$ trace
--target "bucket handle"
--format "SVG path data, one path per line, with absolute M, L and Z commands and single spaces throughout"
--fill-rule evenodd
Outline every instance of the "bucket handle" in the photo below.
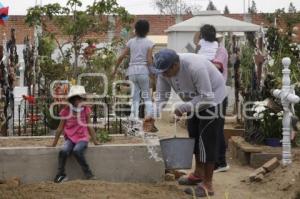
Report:
M 174 138 L 178 137 L 177 136 L 177 120 L 178 118 L 175 114 L 175 119 L 174 126 L 175 130 L 174 133 Z

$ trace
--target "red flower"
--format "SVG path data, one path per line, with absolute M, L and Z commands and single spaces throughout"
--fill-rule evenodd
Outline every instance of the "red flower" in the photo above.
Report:
M 8 13 L 8 9 L 10 8 L 7 7 L 4 7 L 0 8 L 0 25 L 4 25 L 4 20 L 7 20 Z
M 23 95 L 23 99 L 27 101 L 28 101 L 29 104 L 35 104 L 35 97 L 33 96 L 29 96 Z

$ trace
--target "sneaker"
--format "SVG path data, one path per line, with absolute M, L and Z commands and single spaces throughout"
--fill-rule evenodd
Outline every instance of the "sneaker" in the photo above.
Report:
M 96 180 L 98 179 L 94 176 L 89 176 L 91 177 L 87 177 L 86 180 Z
M 221 165 L 215 168 L 214 173 L 223 172 L 225 172 L 229 170 L 230 168 L 231 167 L 227 164 L 225 165 Z
M 88 180 L 96 180 L 96 177 L 91 173 L 89 173 L 85 175 L 87 181 Z
M 60 183 L 64 182 L 68 180 L 67 176 L 64 174 L 59 174 L 55 177 L 54 182 L 56 183 Z

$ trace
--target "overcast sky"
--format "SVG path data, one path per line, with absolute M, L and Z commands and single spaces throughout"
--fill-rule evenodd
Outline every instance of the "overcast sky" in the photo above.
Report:
M 66 0 L 0 0 L 3 4 L 10 7 L 10 15 L 22 15 L 26 14 L 26 9 L 30 7 L 35 5 L 36 1 L 39 3 L 42 2 L 42 4 L 55 3 L 59 3 L 63 5 L 68 1 Z M 119 4 L 123 6 L 132 14 L 156 14 L 159 12 L 155 8 L 153 0 L 118 0 Z M 284 7 L 287 10 L 289 3 L 292 2 L 299 11 L 300 9 L 300 0 L 256 0 L 257 7 L 258 11 L 267 12 L 273 12 L 275 9 Z M 244 1 L 246 2 L 246 6 L 250 0 L 213 0 L 214 3 L 219 10 L 223 11 L 225 6 L 227 4 L 231 13 L 242 13 L 244 9 L 243 10 Z M 192 5 L 199 5 L 205 10 L 209 0 L 185 0 Z M 87 5 L 95 0 L 82 0 L 86 6 Z

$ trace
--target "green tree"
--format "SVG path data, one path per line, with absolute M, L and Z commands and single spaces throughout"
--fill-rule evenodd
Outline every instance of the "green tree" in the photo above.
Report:
M 158 9 L 161 14 L 174 15 L 179 15 L 191 13 L 192 14 L 196 14 L 200 12 L 202 7 L 198 4 L 197 3 L 193 5 L 189 4 L 188 4 L 183 0 L 153 0 L 154 3 L 156 8 Z
M 297 13 L 296 7 L 294 6 L 292 2 L 290 2 L 288 10 L 288 13 Z
M 118 6 L 117 0 L 95 0 L 93 4 L 85 8 L 82 7 L 82 0 L 69 0 L 65 6 L 61 6 L 59 3 L 49 4 L 42 6 L 36 6 L 29 9 L 27 13 L 25 21 L 31 26 L 41 25 L 44 32 L 53 39 L 54 39 L 64 61 L 69 61 L 74 53 L 74 66 L 77 67 L 81 48 L 84 41 L 84 37 L 91 33 L 105 33 L 112 25 L 108 19 L 108 16 L 118 16 L 121 23 L 125 26 L 131 24 L 133 17 L 124 9 L 126 8 Z M 65 51 L 63 47 L 68 44 L 71 44 L 71 48 Z M 50 24 L 55 26 L 57 30 L 51 30 Z M 62 43 L 61 38 L 62 35 L 64 39 Z
M 257 13 L 257 9 L 256 2 L 253 0 L 251 1 L 251 5 L 248 9 L 248 12 L 251 14 L 256 14 Z
M 208 11 L 213 10 L 217 10 L 217 9 L 213 2 L 211 1 L 210 0 L 206 10 Z
M 226 5 L 224 9 L 224 14 L 230 14 L 230 12 L 228 6 Z

